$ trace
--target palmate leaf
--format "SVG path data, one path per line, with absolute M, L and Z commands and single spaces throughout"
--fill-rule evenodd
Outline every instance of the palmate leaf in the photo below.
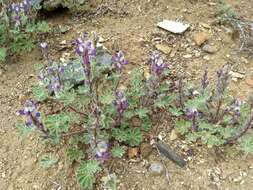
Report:
M 51 135 L 57 137 L 59 137 L 63 132 L 67 132 L 69 128 L 70 121 L 71 121 L 68 114 L 66 114 L 63 112 L 59 114 L 51 115 L 47 116 L 44 122 L 45 125 L 47 129 L 49 129 Z
M 126 142 L 131 146 L 133 147 L 139 145 L 142 141 L 142 134 L 139 128 L 131 128 L 127 129 L 127 138 Z
M 174 107 L 170 107 L 169 110 L 170 113 L 174 116 L 178 117 L 182 115 L 183 115 L 183 113 L 181 109 Z
M 252 153 L 253 153 L 253 134 L 252 129 L 246 136 L 242 137 L 238 148 L 240 150 L 247 154 Z
M 135 116 L 136 114 L 139 118 L 143 118 L 147 116 L 149 112 L 150 111 L 146 108 L 140 108 L 135 110 Z
M 44 155 L 40 160 L 40 166 L 44 168 L 45 169 L 52 167 L 52 166 L 58 162 L 58 159 L 53 156 L 54 155 L 48 154 L 50 155 Z
M 2 48 L 1 46 L 0 51 L 0 63 L 5 61 L 6 55 L 6 51 L 7 53 L 6 48 Z
M 16 124 L 15 126 L 18 131 L 20 134 L 20 135 L 25 136 L 32 132 L 33 128 L 31 127 L 27 127 L 24 123 L 24 122 L 19 120 Z
M 141 121 L 141 128 L 145 131 L 149 131 L 150 130 L 152 126 L 151 119 L 148 117 L 143 117 Z
M 170 106 L 175 99 L 175 96 L 171 96 L 169 95 L 167 96 L 163 95 L 159 97 L 158 97 L 155 102 L 155 106 L 159 108 L 164 108 Z
M 124 147 L 118 145 L 114 147 L 113 147 L 111 151 L 112 152 L 112 156 L 116 158 L 122 158 L 125 152 L 125 151 Z
M 49 95 L 49 94 L 48 90 L 43 86 L 39 85 L 38 86 L 34 86 L 32 89 L 33 95 L 35 100 L 37 100 L 37 101 L 41 102 L 47 99 Z
M 203 94 L 205 95 L 200 95 L 192 99 L 187 101 L 185 105 L 188 108 L 195 108 L 199 110 L 200 110 L 204 109 L 207 101 L 209 97 L 209 95 L 207 94 Z
M 81 159 L 84 155 L 82 151 L 76 147 L 71 147 L 67 149 L 67 155 L 68 159 L 72 162 L 74 161 L 78 161 L 81 160 Z
M 117 182 L 118 182 L 117 178 L 115 174 L 109 174 L 108 176 L 104 176 L 102 179 L 104 188 L 106 190 L 116 190 L 117 188 Z
M 115 96 L 110 92 L 106 92 L 108 93 L 102 95 L 101 97 L 100 95 L 100 100 L 102 104 L 107 104 L 105 105 L 112 104 L 113 100 L 115 100 Z
M 182 135 L 183 135 L 189 132 L 190 127 L 191 129 L 192 123 L 190 121 L 182 120 L 178 120 L 175 125 L 176 129 L 176 131 Z
M 82 162 L 79 167 L 76 174 L 77 180 L 80 186 L 87 189 L 92 189 L 94 184 L 96 180 L 96 176 L 95 176 L 97 172 L 101 171 L 101 167 L 99 166 L 99 162 L 95 160 L 87 160 L 89 161 Z
M 65 106 L 67 106 L 71 104 L 75 101 L 77 96 L 74 90 L 74 89 L 69 90 L 65 89 L 56 94 L 57 99 L 58 99 L 62 102 L 63 102 Z

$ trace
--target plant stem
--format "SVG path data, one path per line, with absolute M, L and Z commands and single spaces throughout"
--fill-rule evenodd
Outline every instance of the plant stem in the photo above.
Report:
M 219 99 L 218 104 L 217 110 L 214 118 L 214 121 L 217 122 L 219 121 L 219 116 L 222 104 L 222 99 Z
M 82 112 L 77 110 L 77 109 L 71 106 L 68 106 L 68 108 L 76 113 L 78 113 L 79 114 L 87 117 L 89 115 L 87 114 Z
M 251 127 L 253 122 L 253 111 L 252 109 L 250 117 L 246 123 L 244 127 L 240 132 L 239 130 L 239 133 L 227 139 L 224 144 L 226 145 L 227 144 L 231 144 L 235 143 L 235 141 L 242 137 Z
M 180 77 L 178 86 L 179 90 L 179 103 L 182 110 L 184 109 L 183 96 L 183 82 L 181 77 Z

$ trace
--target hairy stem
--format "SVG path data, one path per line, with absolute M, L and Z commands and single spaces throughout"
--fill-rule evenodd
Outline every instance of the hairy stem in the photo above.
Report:
M 226 145 L 227 144 L 232 144 L 236 142 L 234 141 L 236 141 L 240 138 L 245 134 L 246 134 L 247 131 L 251 128 L 253 121 L 253 111 L 252 109 L 250 117 L 246 123 L 243 129 L 240 131 L 235 135 L 227 139 L 224 144 Z

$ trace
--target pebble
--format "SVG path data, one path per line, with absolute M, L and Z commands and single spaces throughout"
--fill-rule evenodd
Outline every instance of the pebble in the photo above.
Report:
M 155 48 L 165 54 L 169 55 L 171 53 L 172 49 L 169 47 L 165 45 L 159 44 L 158 44 L 154 47 L 157 47 Z
M 218 51 L 216 47 L 214 46 L 212 46 L 207 44 L 205 45 L 204 45 L 202 49 L 204 49 L 202 50 L 208 53 L 212 54 Z
M 157 26 L 168 31 L 173 33 L 180 34 L 184 33 L 190 26 L 189 24 L 184 24 L 180 22 L 168 20 L 163 20 L 163 21 L 158 23 Z
M 198 32 L 200 33 L 196 33 L 193 37 L 194 42 L 199 46 L 200 46 L 204 43 L 210 39 L 208 38 L 210 38 L 208 33 L 204 32 Z
M 175 129 L 174 128 L 171 132 L 170 136 L 170 140 L 173 141 L 177 139 L 178 137 L 177 133 Z
M 134 147 L 136 148 L 129 148 L 128 151 L 128 158 L 131 158 L 129 159 L 136 157 L 138 154 L 138 148 Z
M 184 58 L 188 59 L 192 57 L 192 55 L 191 54 L 187 54 L 183 56 Z
M 147 158 L 152 152 L 152 150 L 153 150 L 151 145 L 148 143 L 142 143 L 140 147 L 140 152 L 143 158 Z
M 154 176 L 161 176 L 163 174 L 164 170 L 164 168 L 162 164 L 158 162 L 154 162 L 153 164 L 152 162 L 149 168 L 150 173 Z

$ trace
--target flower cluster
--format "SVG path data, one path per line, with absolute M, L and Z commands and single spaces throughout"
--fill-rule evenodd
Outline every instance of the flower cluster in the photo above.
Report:
M 37 109 L 36 105 L 33 101 L 29 100 L 27 102 L 26 100 L 25 106 L 24 108 L 18 111 L 18 115 L 24 116 L 26 117 L 26 121 L 25 123 L 27 127 L 33 127 L 35 126 L 38 130 L 42 131 L 46 136 L 48 133 L 47 129 L 46 129 L 41 120 L 41 115 L 39 111 Z
M 156 51 L 151 55 L 150 62 L 150 66 L 151 72 L 152 74 L 157 76 L 161 75 L 162 72 L 167 68 L 168 68 L 168 66 L 164 61 L 164 60 L 160 54 L 160 53 Z
M 188 119 L 192 121 L 192 130 L 195 131 L 197 130 L 197 118 L 201 116 L 200 115 L 199 111 L 195 108 L 187 108 L 186 111 L 186 115 Z
M 205 68 L 203 76 L 201 80 L 201 89 L 203 94 L 205 90 L 207 88 L 209 84 L 208 77 L 208 70 L 209 69 Z
M 230 71 L 230 67 L 227 65 L 224 66 L 224 67 L 217 72 L 218 81 L 217 82 L 217 93 L 218 97 L 222 97 L 224 95 L 225 91 L 227 88 L 229 84 L 230 74 L 229 75 Z
M 20 26 L 21 24 L 21 20 L 22 14 L 27 14 L 29 10 L 31 7 L 31 0 L 24 0 L 20 3 L 15 3 L 11 4 L 10 9 L 9 7 L 10 12 L 15 16 L 13 16 L 16 24 L 16 26 Z
M 107 143 L 105 141 L 101 141 L 97 143 L 96 146 L 95 151 L 96 157 L 101 159 L 104 160 L 108 160 L 110 156 L 109 151 L 108 153 L 108 148 L 109 148 Z
M 60 76 L 64 71 L 64 66 L 60 66 L 57 64 L 52 64 L 52 65 L 47 67 L 47 69 L 41 71 L 38 77 L 41 82 L 47 86 L 50 93 L 54 92 L 54 93 L 58 92 L 63 89 L 63 84 Z
M 95 59 L 96 53 L 96 49 L 93 43 L 87 37 L 85 32 L 82 38 L 78 38 L 75 42 L 76 46 L 76 53 L 80 56 L 82 57 L 83 64 L 85 65 L 89 65 L 91 62 L 94 57 Z
M 115 93 L 116 99 L 114 102 L 114 106 L 116 107 L 117 111 L 120 115 L 128 108 L 128 104 L 129 105 L 127 100 L 125 96 L 124 97 L 124 93 L 120 90 L 119 90 Z
M 124 53 L 122 51 L 118 51 L 112 58 L 112 61 L 116 70 L 120 72 L 122 71 L 124 65 L 128 64 L 128 61 L 126 60 L 125 59 Z

